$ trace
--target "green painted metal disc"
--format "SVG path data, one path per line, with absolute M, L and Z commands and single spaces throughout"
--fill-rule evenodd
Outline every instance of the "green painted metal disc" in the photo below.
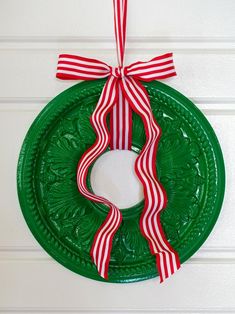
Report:
M 95 137 L 89 118 L 95 107 L 106 80 L 99 80 L 76 84 L 53 99 L 41 112 L 30 127 L 23 144 L 19 159 L 17 179 L 20 204 L 26 221 L 34 236 L 45 250 L 60 263 L 75 272 L 92 279 L 103 280 L 98 274 L 95 266 L 92 262 L 89 253 L 95 233 L 103 221 L 107 211 L 105 206 L 92 203 L 79 194 L 76 182 L 76 170 L 78 161 L 85 150 L 93 144 Z M 168 197 L 168 204 L 161 214 L 161 221 L 167 238 L 179 255 L 182 263 L 194 254 L 207 238 L 217 219 L 221 208 L 224 192 L 225 178 L 224 165 L 221 150 L 214 131 L 204 116 L 191 101 L 173 89 L 159 82 L 143 83 L 149 94 L 153 112 L 162 129 L 162 135 L 159 145 L 156 165 L 159 178 L 166 190 Z M 123 223 L 114 238 L 109 271 L 109 282 L 131 282 L 147 279 L 157 275 L 155 257 L 151 255 L 147 242 L 139 231 L 139 219 L 143 206 L 143 202 L 124 210 Z M 142 120 L 133 113 L 133 151 L 139 152 L 145 141 L 145 136 Z

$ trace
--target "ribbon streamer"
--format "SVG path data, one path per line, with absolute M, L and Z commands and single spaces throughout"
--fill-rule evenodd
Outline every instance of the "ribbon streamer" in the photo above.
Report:
M 122 221 L 122 215 L 120 210 L 108 200 L 103 197 L 92 194 L 87 188 L 86 179 L 89 167 L 109 146 L 113 149 L 131 149 L 131 131 L 132 119 L 131 114 L 132 110 L 140 116 L 144 125 L 147 140 L 135 162 L 135 171 L 143 186 L 145 201 L 144 208 L 140 220 L 140 231 L 148 241 L 151 253 L 156 256 L 156 265 L 162 282 L 180 268 L 180 261 L 177 253 L 169 244 L 164 234 L 160 220 L 160 212 L 166 206 L 167 198 L 165 190 L 157 179 L 156 166 L 156 154 L 161 131 L 152 113 L 148 93 L 140 81 L 148 81 L 165 79 L 176 75 L 171 52 L 154 58 L 146 62 L 137 62 L 124 67 L 124 58 L 126 34 L 127 0 L 113 0 L 114 8 L 114 21 L 118 61 L 119 67 L 112 67 L 98 60 L 67 54 L 61 54 L 59 58 L 56 77 L 65 80 L 91 80 L 103 78 L 107 79 L 96 107 L 91 117 L 91 123 L 96 135 L 96 141 L 83 155 L 78 163 L 77 174 L 77 182 L 80 193 L 87 198 L 95 202 L 102 203 L 109 207 L 109 211 L 105 220 L 96 233 L 90 253 L 99 273 L 103 278 L 108 279 L 108 269 L 112 246 L 112 240 Z M 109 131 L 106 121 L 108 114 L 111 115 Z

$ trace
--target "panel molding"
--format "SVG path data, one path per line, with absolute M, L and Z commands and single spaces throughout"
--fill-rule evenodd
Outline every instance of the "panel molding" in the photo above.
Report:
M 235 308 L 220 308 L 216 307 L 198 308 L 163 308 L 145 309 L 147 308 L 142 309 L 120 308 L 73 308 L 65 307 L 67 308 L 45 307 L 6 307 L 0 308 L 0 313 L 28 313 L 32 314 L 37 313 L 55 313 L 62 314 L 77 313 L 92 314 L 94 313 L 105 314 L 109 313 L 122 314 L 128 313 L 133 314 L 141 314 L 150 313 L 150 314 L 154 313 L 163 314 L 167 313 L 171 314 L 182 314 L 189 313 L 196 314 L 207 313 L 216 314 L 235 313 Z
M 12 112 L 10 111 L 16 112 L 20 111 L 21 112 L 38 112 L 43 109 L 43 107 L 53 98 L 47 97 L 40 97 L 42 98 L 34 97 L 0 97 L 0 112 Z M 202 110 L 206 115 L 235 115 L 235 98 L 231 97 L 222 97 L 218 98 L 212 97 L 195 97 L 191 99 L 201 111 Z
M 169 49 L 177 52 L 182 51 L 186 53 L 231 53 L 235 52 L 235 37 L 194 37 L 196 36 L 188 37 L 145 36 L 128 36 L 127 41 L 127 50 L 130 51 L 138 50 L 138 52 L 147 50 L 149 51 L 164 50 Z M 115 51 L 115 46 L 114 37 L 96 36 L 93 37 L 89 36 L 0 36 L 0 50 L 11 49 L 16 50 L 20 49 L 31 50 L 62 50 L 67 49 L 72 50 L 77 49 L 81 51 L 85 49 L 96 50 Z
M 12 262 L 16 262 L 20 261 L 22 262 L 26 261 L 26 262 L 30 261 L 45 262 L 51 262 L 54 260 L 39 246 L 35 246 L 29 247 L 31 246 L 0 246 L 0 263 L 6 261 Z M 202 248 L 192 257 L 186 263 L 193 264 L 235 264 L 235 247 L 210 247 L 206 248 Z
M 63 36 L 24 36 L 21 35 L 17 36 L 0 36 L 0 42 L 56 42 L 60 41 L 61 42 L 95 42 L 93 43 L 102 42 L 110 42 L 114 43 L 114 36 L 69 36 L 71 35 Z M 235 37 L 231 36 L 128 36 L 128 42 L 187 42 L 208 42 L 219 43 L 223 42 L 230 43 L 235 43 Z

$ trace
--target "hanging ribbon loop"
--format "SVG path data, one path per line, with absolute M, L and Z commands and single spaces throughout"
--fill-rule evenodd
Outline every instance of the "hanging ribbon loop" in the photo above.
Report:
M 113 0 L 114 8 L 114 21 L 118 61 L 119 67 L 111 67 L 105 63 L 98 60 L 67 54 L 60 55 L 57 70 L 57 77 L 64 80 L 93 80 L 103 78 L 108 78 L 91 118 L 91 123 L 96 135 L 96 141 L 83 155 L 78 163 L 77 174 L 77 180 L 78 188 L 81 194 L 92 201 L 105 204 L 109 208 L 109 212 L 105 220 L 96 233 L 91 250 L 91 256 L 102 278 L 108 279 L 108 269 L 112 246 L 112 240 L 122 221 L 122 215 L 120 210 L 108 200 L 103 197 L 95 195 L 88 190 L 86 183 L 86 179 L 89 167 L 109 146 L 113 149 L 131 149 L 131 141 L 132 109 L 140 116 L 144 125 L 146 137 L 146 142 L 135 162 L 135 171 L 143 186 L 145 202 L 140 221 L 140 231 L 148 241 L 151 253 L 156 256 L 156 263 L 159 273 L 161 282 L 174 273 L 180 266 L 180 261 L 178 255 L 169 244 L 164 234 L 160 220 L 160 212 L 167 204 L 167 197 L 163 187 L 157 179 L 156 166 L 156 153 L 161 131 L 152 113 L 148 93 L 140 81 L 160 80 L 176 75 L 171 52 L 154 58 L 146 62 L 137 62 L 124 67 L 124 57 L 126 34 L 127 0 Z M 107 126 L 106 118 L 110 113 L 110 130 Z

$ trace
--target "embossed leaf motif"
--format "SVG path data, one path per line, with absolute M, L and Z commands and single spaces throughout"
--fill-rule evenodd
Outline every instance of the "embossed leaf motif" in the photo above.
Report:
M 42 173 L 41 179 L 45 184 L 49 179 L 49 182 L 63 182 L 66 180 L 74 180 L 76 176 L 76 171 L 77 163 L 82 154 L 84 150 L 84 144 L 76 128 L 77 120 L 71 119 L 63 119 L 60 124 L 61 125 L 52 137 L 48 142 L 48 145 L 44 148 L 43 165 L 44 170 Z
M 79 149 L 80 145 L 79 137 L 79 133 L 77 131 L 76 118 L 63 118 L 61 121 L 61 126 L 58 130 L 58 136 L 62 139 L 62 146 L 70 150 L 71 148 L 78 149 Z
M 81 109 L 78 116 L 76 125 L 77 127 L 77 131 L 85 144 L 88 144 L 88 146 L 93 144 L 95 140 L 95 134 L 91 125 L 90 121 L 90 117 L 92 113 L 92 108 L 93 107 L 89 106 L 88 107 Z
M 200 150 L 197 144 L 193 142 L 179 129 L 174 133 L 163 137 L 159 148 L 158 157 L 160 161 L 159 172 L 158 170 L 159 177 L 167 192 L 168 198 L 168 205 L 161 216 L 165 231 L 169 240 L 174 241 L 188 228 L 194 218 L 196 218 L 199 212 L 199 201 L 196 196 L 199 188 L 204 184 L 204 179 L 201 175 L 197 166 L 200 154 Z
M 149 255 L 149 251 L 147 242 L 140 232 L 139 221 L 140 217 L 137 217 L 133 220 L 124 220 L 115 237 L 113 243 L 113 250 L 114 254 L 112 254 L 112 258 L 122 262 L 127 261 L 125 262 L 136 260 L 140 258 L 140 256 Z
M 74 188 L 75 185 L 70 182 L 67 183 L 56 183 L 51 186 L 47 192 L 44 192 L 44 203 L 46 206 L 48 219 L 56 229 L 59 237 L 64 237 L 71 234 L 82 216 L 86 213 L 84 208 L 79 208 L 78 205 L 80 196 L 77 192 L 77 196 L 75 193 Z
M 48 219 L 56 230 L 60 238 L 67 238 L 68 241 L 74 243 L 76 247 L 89 253 L 89 249 L 92 243 L 92 241 L 98 225 L 102 223 L 101 217 L 96 212 L 91 210 L 88 202 L 84 204 L 83 198 L 78 192 L 75 182 L 69 181 L 70 182 L 58 183 L 53 184 L 44 196 L 44 203 L 46 206 Z M 83 202 L 83 207 L 79 206 Z
M 76 226 L 75 230 L 75 234 L 74 234 L 82 249 L 89 253 L 95 234 L 97 230 L 97 226 L 101 225 L 103 221 L 101 217 L 93 210 L 87 208 L 87 212 Z
M 78 205 L 81 199 L 81 195 L 78 193 L 75 182 L 71 182 L 67 181 L 69 182 L 64 182 L 60 183 L 60 182 L 54 184 L 47 190 L 49 191 L 44 191 L 44 203 L 47 205 L 48 215 L 56 219 L 65 219 L 72 215 L 76 216 L 81 210 Z
M 117 261 L 120 263 L 125 263 L 129 256 L 133 256 L 133 250 L 129 247 L 125 241 L 125 236 L 123 232 L 122 231 L 122 225 L 119 230 L 117 232 L 113 240 L 113 245 L 112 250 L 111 261 Z

